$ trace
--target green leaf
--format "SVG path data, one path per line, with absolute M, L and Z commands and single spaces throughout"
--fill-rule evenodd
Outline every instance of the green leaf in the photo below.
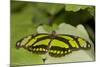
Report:
M 91 18 L 91 16 L 89 12 L 85 10 L 84 10 L 77 12 L 66 11 L 64 14 L 63 12 L 58 16 L 56 16 L 56 19 L 54 19 L 52 26 L 48 25 L 49 19 L 50 17 L 46 14 L 49 13 L 52 15 L 56 15 L 54 14 L 60 13 L 58 12 L 64 8 L 63 6 L 65 5 L 49 4 L 44 5 L 44 2 L 42 6 L 39 2 L 38 4 L 36 3 L 32 3 L 26 2 L 27 4 L 27 6 L 20 11 L 22 12 L 15 13 L 11 13 L 11 65 L 23 65 L 27 64 L 25 65 L 32 64 L 43 64 L 42 58 L 39 56 L 31 53 L 24 49 L 17 50 L 15 47 L 17 41 L 23 37 L 27 36 L 27 35 L 36 33 L 37 30 L 40 34 L 42 32 L 46 33 L 50 32 L 54 30 L 58 31 L 57 34 L 65 32 L 65 34 L 68 33 L 73 33 L 71 34 L 77 33 L 76 28 L 72 26 L 70 27 L 69 25 L 63 24 L 58 26 L 58 23 L 62 24 L 61 23 L 63 22 L 68 23 L 74 25 L 76 25 L 80 23 L 83 23 L 90 18 Z M 52 59 L 53 63 L 59 60 Z M 39 26 L 37 29 L 38 24 L 39 25 L 42 24 L 43 24 L 43 26 Z M 17 6 L 13 8 L 10 8 L 16 10 Z M 70 57 L 71 60 L 72 55 L 70 56 L 69 54 L 69 56 L 66 60 Z M 60 58 L 60 60 L 65 61 L 63 58 Z M 50 57 L 50 61 L 48 60 L 47 62 L 51 62 L 51 58 Z M 75 55 L 77 54 L 77 51 L 74 56 L 78 56 L 79 55 Z M 19 6 L 23 6 L 22 5 L 18 5 L 18 8 L 19 10 Z M 83 59 L 89 55 L 85 56 L 83 56 L 85 57 L 81 59 Z M 80 51 L 83 52 L 85 51 Z M 77 35 L 79 35 L 78 33 Z M 79 51 L 78 53 L 80 53 Z M 90 59 L 89 57 L 88 59 Z
M 21 12 L 24 8 L 25 6 L 26 8 L 27 3 L 23 2 L 15 1 L 11 1 L 11 11 L 12 13 Z
M 95 7 L 92 6 L 88 8 L 87 11 L 89 11 L 89 13 L 93 16 L 95 16 Z
M 35 26 L 32 22 L 33 14 L 33 8 L 32 4 L 28 4 L 26 8 L 22 12 L 16 13 L 11 13 L 11 65 L 15 65 L 13 66 L 18 65 L 26 65 L 39 64 L 43 64 L 41 57 L 37 55 L 33 54 L 32 53 L 27 51 L 28 50 L 22 49 L 18 49 L 20 50 L 16 49 L 16 42 L 20 39 L 30 34 L 36 33 L 36 24 Z
M 94 45 L 90 39 L 88 35 L 86 30 L 83 25 L 79 25 L 76 27 L 73 26 L 69 24 L 63 23 L 61 23 L 56 31 L 57 34 L 68 34 L 81 37 L 85 39 L 90 42 L 92 47 L 91 48 L 90 50 L 82 50 L 74 51 L 70 54 L 63 57 L 55 58 L 56 57 L 51 57 L 51 56 L 47 54 L 45 55 L 47 59 L 45 62 L 45 64 L 58 63 L 64 63 L 69 62 L 67 63 L 71 62 L 75 62 L 86 61 L 94 61 Z M 47 32 L 43 26 L 40 27 L 44 30 L 43 32 L 38 30 L 39 33 L 43 33 L 44 31 Z
M 44 11 L 50 13 L 48 14 L 54 15 L 58 13 L 63 7 L 64 9 L 64 5 L 63 4 L 59 4 L 53 3 L 55 4 L 47 3 L 38 3 L 36 4 L 37 8 L 38 8 Z
M 53 23 L 58 23 L 59 24 L 63 22 L 70 24 L 75 26 L 81 23 L 81 24 L 86 22 L 91 18 L 94 16 L 90 16 L 92 15 L 86 10 L 81 10 L 77 12 L 68 11 L 64 12 L 63 13 L 58 15 L 56 18 L 57 19 L 54 19 Z
M 40 33 L 47 33 L 47 32 L 51 33 L 53 31 L 57 30 L 58 26 L 57 24 L 53 24 L 52 26 L 48 25 L 44 25 L 46 24 L 42 25 L 37 28 L 37 32 Z
M 13 48 L 12 50 L 11 48 L 11 53 L 12 51 L 11 56 L 11 66 L 22 65 L 28 65 L 39 64 L 43 64 L 43 62 L 40 56 L 32 53 L 24 49 L 20 49 L 18 50 Z M 12 53 L 13 53 L 13 54 L 12 55 Z
M 76 12 L 82 9 L 83 10 L 89 7 L 90 6 L 83 5 L 79 5 L 71 4 L 67 4 L 65 8 L 66 11 L 71 11 Z
M 46 14 L 45 12 L 41 12 L 39 9 L 35 8 L 33 8 L 33 14 L 32 12 L 33 16 L 32 20 L 33 24 L 39 25 L 42 24 L 48 24 L 49 22 L 49 18 Z

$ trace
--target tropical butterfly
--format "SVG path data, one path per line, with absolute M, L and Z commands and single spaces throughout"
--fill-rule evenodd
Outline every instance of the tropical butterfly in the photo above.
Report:
M 41 33 L 34 35 L 33 34 L 25 37 L 20 40 L 16 43 L 16 47 L 19 48 L 24 48 L 34 53 L 35 54 L 39 54 L 39 55 L 48 53 L 51 57 L 62 57 L 73 52 L 74 51 L 81 49 L 85 50 L 86 49 L 90 49 L 91 47 L 90 43 L 84 39 L 80 37 L 72 35 L 64 34 L 56 34 L 55 30 L 54 32 L 53 30 L 51 34 L 43 33 Z

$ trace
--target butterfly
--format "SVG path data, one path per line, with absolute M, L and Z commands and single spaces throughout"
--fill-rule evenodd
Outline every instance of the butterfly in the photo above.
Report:
M 86 50 L 91 48 L 91 44 L 89 42 L 82 38 L 81 37 L 67 34 L 56 34 L 55 30 L 54 32 L 53 30 L 51 34 L 43 33 L 39 33 L 34 35 L 34 34 L 27 36 L 23 38 L 18 41 L 17 40 L 16 47 L 17 48 L 24 48 L 29 51 L 34 53 L 35 54 L 39 54 L 39 55 L 48 53 L 51 57 L 62 57 L 71 53 L 74 51 L 82 49 L 82 50 Z

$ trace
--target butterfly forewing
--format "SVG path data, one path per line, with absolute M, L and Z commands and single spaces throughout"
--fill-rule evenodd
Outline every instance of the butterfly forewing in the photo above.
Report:
M 45 34 L 38 34 L 34 36 L 30 41 L 26 43 L 25 47 L 29 47 L 35 44 L 33 43 L 37 43 L 35 42 L 39 41 L 40 38 L 47 37 L 49 35 Z
M 77 49 L 75 50 L 80 49 L 89 49 L 91 46 L 89 42 L 82 38 L 77 36 L 71 35 L 60 34 L 59 37 L 66 39 L 67 43 L 69 43 L 70 47 L 72 47 L 70 48 L 74 50 Z
M 24 47 L 26 43 L 30 41 L 33 37 L 34 36 L 30 35 L 28 36 L 23 38 L 16 43 L 16 47 L 19 48 Z
M 37 34 L 35 35 L 30 35 L 23 38 L 16 43 L 17 48 L 20 47 L 18 48 L 22 47 L 27 48 L 33 45 L 33 43 L 37 41 L 38 39 L 49 35 L 45 34 Z

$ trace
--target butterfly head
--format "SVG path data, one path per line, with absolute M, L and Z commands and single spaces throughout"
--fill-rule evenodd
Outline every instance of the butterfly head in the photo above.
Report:
M 56 31 L 52 31 L 51 36 L 53 38 L 55 38 L 56 34 L 57 36 Z
M 52 34 L 55 35 L 56 33 L 56 31 L 52 31 Z

